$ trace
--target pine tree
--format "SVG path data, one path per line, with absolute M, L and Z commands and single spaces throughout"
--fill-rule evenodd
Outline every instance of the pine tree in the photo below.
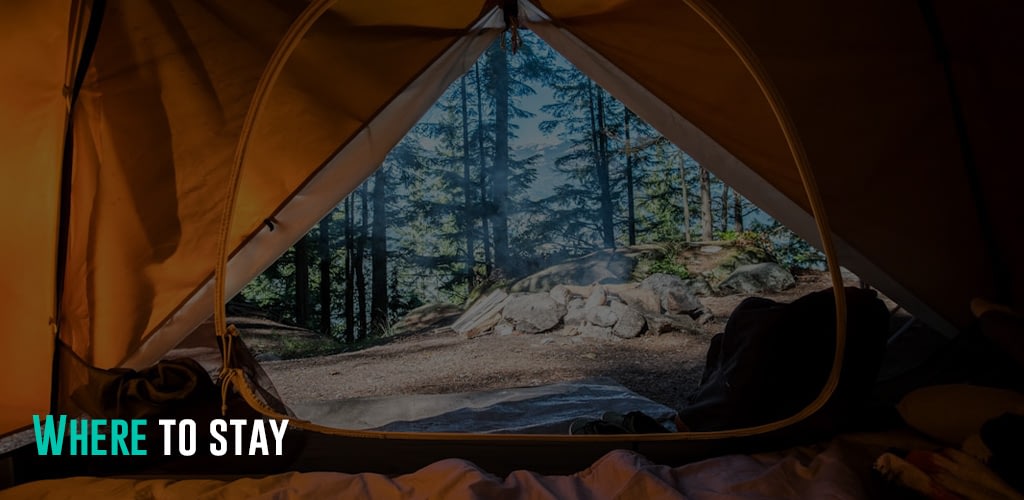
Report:
M 331 316 L 332 310 L 331 277 L 332 255 L 330 244 L 330 222 L 331 216 L 329 215 L 320 221 L 319 226 L 318 251 L 319 259 L 319 272 L 320 324 L 320 332 L 325 335 L 330 335 L 332 331 L 332 320 Z
M 386 168 L 382 165 L 373 176 L 373 213 L 371 247 L 371 277 L 372 287 L 371 322 L 374 333 L 379 334 L 385 330 L 389 322 L 388 313 L 388 277 L 387 212 L 388 185 Z
M 295 279 L 295 293 L 294 297 L 295 305 L 295 321 L 298 326 L 304 327 L 308 327 L 309 319 L 309 296 L 310 286 L 309 273 L 308 236 L 305 235 L 294 245 L 295 267 L 294 275 Z

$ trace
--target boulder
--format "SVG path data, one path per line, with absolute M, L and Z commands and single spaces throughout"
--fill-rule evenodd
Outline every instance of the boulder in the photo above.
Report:
M 683 279 L 677 276 L 663 273 L 657 273 L 649 276 L 641 282 L 640 287 L 656 292 L 660 298 L 662 311 L 672 314 L 701 314 L 705 308 L 691 291 L 687 287 Z
M 567 305 L 569 301 L 573 295 L 571 291 L 566 286 L 562 285 L 557 285 L 550 290 L 550 295 L 555 302 L 561 305 Z
M 695 295 L 700 296 L 709 296 L 713 295 L 713 290 L 707 280 L 701 277 L 692 277 L 683 279 L 684 286 Z
M 604 288 L 600 286 L 595 286 L 592 290 L 585 303 L 585 308 L 589 309 L 602 306 L 606 303 L 607 295 Z
M 704 263 L 702 271 L 697 274 L 706 279 L 709 284 L 718 284 L 727 277 L 739 266 L 774 261 L 774 259 L 762 249 L 747 245 L 736 245 L 729 243 L 722 247 L 721 251 L 714 254 L 701 254 L 711 259 Z
M 702 332 L 696 321 L 690 317 L 685 315 L 646 315 L 645 317 L 649 332 L 656 335 L 678 332 L 698 334 Z
M 602 250 L 579 258 L 568 260 L 560 264 L 546 268 L 515 283 L 511 288 L 511 292 L 529 292 L 548 291 L 557 285 L 588 285 L 600 283 L 622 283 L 628 281 L 636 265 L 636 259 L 625 251 L 613 250 Z
M 567 310 L 565 315 L 563 318 L 563 324 L 566 326 L 574 326 L 582 324 L 586 321 L 586 313 L 587 309 L 584 307 L 585 303 L 583 299 L 576 298 L 570 300 L 567 306 Z
M 656 314 L 661 313 L 661 302 L 659 294 L 651 289 L 639 287 L 637 283 L 627 285 L 610 285 L 605 287 L 608 293 L 618 297 L 626 304 L 639 310 L 645 313 Z
M 600 306 L 590 307 L 585 309 L 585 319 L 590 324 L 602 327 L 613 327 L 619 319 L 619 317 L 611 306 Z
M 626 304 L 619 302 L 613 302 L 610 306 L 611 311 L 619 318 L 612 329 L 612 334 L 620 338 L 635 338 L 645 331 L 646 323 L 644 316 L 639 312 Z
M 760 263 L 756 264 L 738 266 L 718 287 L 719 294 L 724 295 L 739 293 L 749 294 L 769 291 L 778 292 L 795 286 L 796 282 L 792 274 L 786 269 L 776 263 Z
M 509 335 L 516 333 L 515 326 L 504 320 L 500 320 L 498 324 L 493 327 L 493 333 L 500 336 Z
M 531 293 L 533 294 L 511 295 L 504 306 L 501 314 L 502 318 L 511 323 L 518 332 L 531 334 L 545 332 L 557 326 L 561 321 L 566 312 L 566 308 L 558 303 L 547 293 Z
M 613 338 L 612 332 L 614 328 L 610 327 L 605 327 L 589 324 L 586 324 L 576 327 L 576 329 L 580 336 L 592 338 L 607 339 Z

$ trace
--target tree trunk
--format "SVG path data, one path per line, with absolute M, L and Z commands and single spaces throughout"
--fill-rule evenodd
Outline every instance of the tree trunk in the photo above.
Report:
M 465 277 L 467 293 L 474 287 L 475 245 L 473 234 L 474 230 L 473 203 L 473 189 L 470 162 L 470 143 L 468 122 L 469 118 L 468 111 L 468 101 L 466 76 L 461 81 L 461 105 L 463 169 L 463 178 L 462 187 L 464 198 L 464 205 L 462 214 L 465 245 Z
M 358 296 L 358 314 L 357 318 L 358 334 L 360 338 L 366 338 L 368 334 L 367 323 L 367 292 L 364 266 L 365 246 L 369 228 L 368 217 L 368 204 L 367 187 L 365 183 L 359 188 L 359 195 L 361 204 L 360 217 L 361 215 L 360 225 L 356 242 L 354 265 L 356 288 Z
M 702 226 L 701 236 L 703 241 L 711 241 L 713 238 L 713 226 L 711 200 L 711 184 L 709 172 L 701 166 L 700 175 L 701 220 Z
M 303 236 L 294 246 L 295 282 L 295 316 L 297 326 L 305 328 L 309 326 L 309 266 L 308 243 L 307 236 Z
M 688 185 L 686 175 L 686 165 L 685 156 L 681 156 L 680 171 L 684 217 L 683 225 L 685 242 L 690 243 L 692 238 L 690 223 L 691 221 L 691 215 Z
M 353 205 L 354 205 L 352 196 L 348 196 L 345 201 L 345 264 L 344 317 L 345 321 L 344 332 L 344 338 L 347 343 L 352 343 L 355 339 L 355 324 L 354 295 L 355 290 L 353 257 L 354 253 L 354 243 L 353 236 L 354 228 Z
M 628 241 L 631 246 L 636 244 L 636 231 L 633 168 L 633 156 L 632 145 L 630 141 L 630 119 L 631 111 L 624 107 L 624 127 L 626 164 L 625 176 L 627 200 L 627 219 Z
M 387 198 L 387 182 L 385 169 L 381 166 L 374 175 L 372 236 L 371 243 L 372 287 L 372 303 L 371 308 L 372 320 L 372 327 L 377 334 L 383 333 L 388 326 L 388 303 L 387 238 L 386 226 L 387 222 L 386 206 Z
M 735 192 L 733 196 L 733 221 L 734 225 L 733 227 L 735 232 L 740 233 L 744 231 L 744 227 L 742 203 L 742 199 L 739 193 Z
M 592 143 L 596 144 L 595 154 L 596 158 L 596 170 L 599 192 L 599 216 L 602 232 L 603 248 L 614 248 L 615 244 L 614 238 L 613 215 L 611 204 L 610 178 L 608 160 L 607 141 L 604 102 L 602 91 L 591 81 L 589 89 L 592 105 Z
M 483 85 L 480 79 L 480 62 L 478 59 L 472 67 L 476 77 L 472 80 L 476 83 L 476 149 L 480 153 L 476 156 L 480 159 L 480 179 L 479 177 L 480 202 L 477 206 L 477 214 L 480 218 L 480 238 L 483 242 L 483 265 L 484 271 L 488 277 L 495 271 L 495 261 L 494 252 L 490 245 L 490 211 L 487 207 L 487 156 L 483 146 Z
M 318 242 L 319 264 L 320 281 L 319 285 L 320 313 L 320 330 L 323 335 L 331 335 L 331 263 L 330 232 L 329 228 L 331 215 L 329 214 L 319 222 L 319 238 Z
M 721 232 L 724 233 L 728 231 L 729 213 L 730 213 L 729 194 L 730 188 L 722 181 L 721 206 Z
M 493 217 L 494 247 L 495 266 L 502 271 L 511 272 L 508 236 L 508 222 L 509 202 L 508 197 L 509 165 L 509 80 L 507 56 L 503 47 L 497 47 L 493 52 L 493 63 L 495 82 L 494 92 L 495 104 L 495 157 L 491 179 L 491 200 L 495 208 Z

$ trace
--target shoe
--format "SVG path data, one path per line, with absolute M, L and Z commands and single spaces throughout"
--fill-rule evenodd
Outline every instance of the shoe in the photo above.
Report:
M 606 412 L 602 417 L 602 421 L 624 429 L 629 433 L 636 434 L 665 433 L 672 432 L 661 425 L 653 418 L 639 411 L 633 411 L 624 415 L 614 412 Z
M 583 418 L 575 419 L 570 425 L 569 430 L 569 435 L 606 435 L 629 434 L 630 431 L 619 425 L 602 420 L 598 420 Z

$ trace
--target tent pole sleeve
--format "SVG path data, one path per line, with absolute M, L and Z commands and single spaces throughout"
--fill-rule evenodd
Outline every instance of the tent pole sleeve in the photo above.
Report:
M 784 427 L 807 418 L 820 409 L 828 400 L 838 385 L 842 368 L 847 328 L 846 298 L 832 233 L 821 196 L 807 157 L 794 124 L 785 107 L 782 99 L 768 77 L 767 72 L 759 63 L 753 51 L 731 27 L 721 14 L 704 0 L 682 0 L 712 27 L 740 59 L 757 84 L 768 103 L 783 133 L 803 185 L 818 231 L 826 258 L 834 292 L 836 313 L 836 342 L 832 368 L 826 383 L 816 399 L 795 415 L 776 423 L 742 430 L 744 434 L 752 434 Z
M 335 0 L 320 0 L 310 4 L 289 28 L 273 53 L 259 81 L 243 124 L 234 158 L 232 162 L 227 194 L 225 201 L 218 237 L 218 245 L 214 277 L 214 325 L 217 336 L 227 342 L 237 333 L 228 331 L 226 323 L 226 286 L 230 233 L 240 182 L 241 174 L 251 133 L 270 92 L 289 58 L 307 32 L 332 4 Z M 223 356 L 221 377 L 226 389 L 226 375 L 230 362 L 230 349 L 224 348 L 222 352 Z

